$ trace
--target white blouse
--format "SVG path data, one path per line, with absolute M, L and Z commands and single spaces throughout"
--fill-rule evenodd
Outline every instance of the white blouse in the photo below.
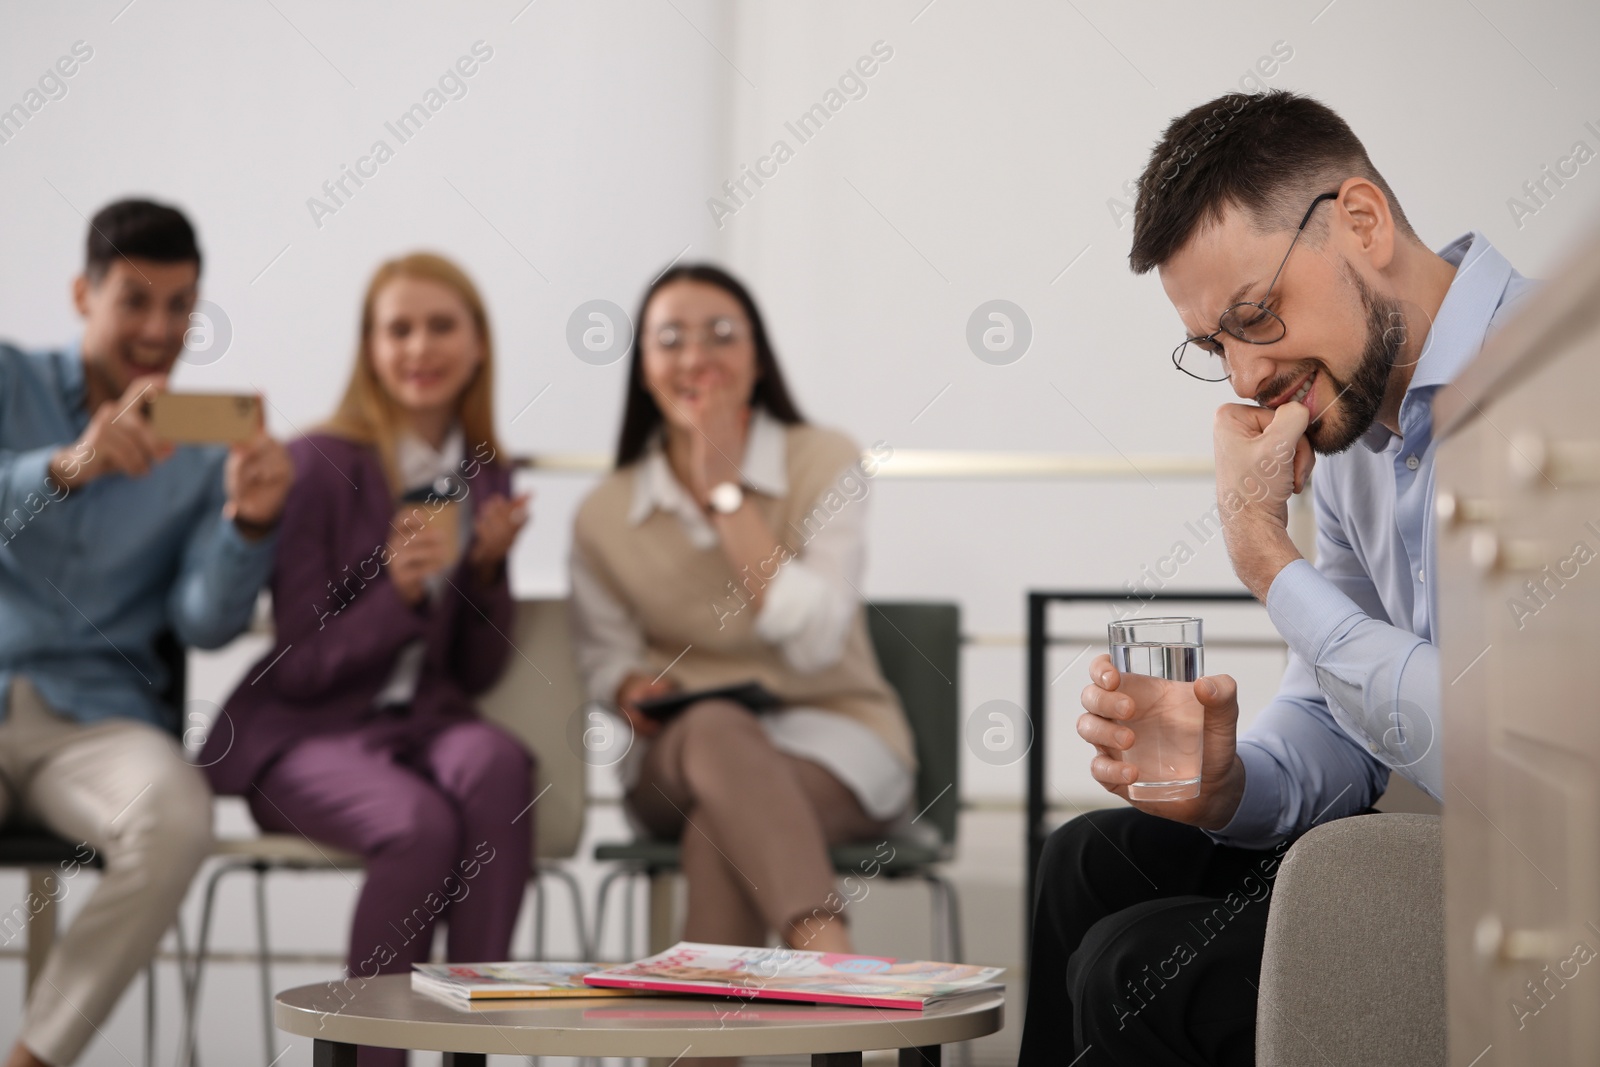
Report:
M 440 448 L 435 449 L 420 437 L 408 432 L 397 438 L 396 461 L 404 492 L 433 487 L 440 478 L 458 476 L 464 453 L 464 436 L 460 425 L 452 427 Z M 409 704 L 415 694 L 426 655 L 426 642 L 419 638 L 408 643 L 398 654 L 389 679 L 374 699 L 374 706 L 381 708 Z M 424 583 L 428 597 L 436 604 L 442 594 L 446 576 L 442 573 L 427 577 Z M 463 525 L 467 523 L 466 508 L 461 508 Z M 458 544 L 465 544 L 465 537 L 458 539 Z

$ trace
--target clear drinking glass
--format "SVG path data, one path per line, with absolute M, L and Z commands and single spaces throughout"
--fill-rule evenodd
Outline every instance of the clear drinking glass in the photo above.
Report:
M 1130 800 L 1167 801 L 1195 798 L 1200 794 L 1202 737 L 1204 710 L 1194 695 L 1193 682 L 1203 674 L 1202 620 L 1196 618 L 1154 618 L 1118 621 L 1107 626 L 1112 663 L 1123 676 L 1119 690 L 1133 698 L 1137 712 L 1126 724 L 1137 738 L 1122 758 L 1136 767 L 1139 778 L 1127 788 Z

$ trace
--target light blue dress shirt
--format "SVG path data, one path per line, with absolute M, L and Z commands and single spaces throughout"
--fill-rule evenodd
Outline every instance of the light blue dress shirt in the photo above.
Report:
M 250 544 L 222 517 L 224 448 L 182 446 L 141 479 L 109 474 L 65 494 L 46 479 L 49 460 L 56 450 L 75 441 L 87 426 L 83 364 L 77 346 L 50 353 L 27 353 L 0 342 L 0 713 L 5 713 L 13 674 L 26 675 L 53 708 L 83 723 L 119 716 L 170 725 L 171 713 L 160 700 L 169 678 L 153 647 L 158 633 L 170 627 L 183 645 L 215 649 L 247 627 L 257 592 L 271 571 L 275 535 Z
M 1477 232 L 1453 242 L 1438 253 L 1458 269 L 1428 335 L 1400 409 L 1401 437 L 1377 423 L 1345 454 L 1318 457 L 1312 485 L 1317 534 L 1317 563 L 1297 559 L 1278 574 L 1268 591 L 1267 611 L 1292 654 L 1279 691 L 1238 741 L 1246 787 L 1234 818 L 1212 838 L 1232 846 L 1267 847 L 1321 823 L 1363 810 L 1382 794 L 1393 770 L 1442 801 L 1440 683 L 1437 628 L 1432 400 L 1476 355 L 1493 326 L 1533 287 Z

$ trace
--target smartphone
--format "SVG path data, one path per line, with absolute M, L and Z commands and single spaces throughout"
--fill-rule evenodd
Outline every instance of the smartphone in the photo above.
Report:
M 165 440 L 182 444 L 232 444 L 251 440 L 263 424 L 261 397 L 251 394 L 157 393 L 147 406 L 147 419 L 156 435 Z

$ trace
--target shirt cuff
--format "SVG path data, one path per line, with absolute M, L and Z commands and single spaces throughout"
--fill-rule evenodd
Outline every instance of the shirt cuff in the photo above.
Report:
M 9 497 L 18 502 L 31 491 L 45 498 L 62 499 L 51 492 L 49 465 L 58 446 L 47 446 L 39 449 L 17 454 L 11 462 L 6 476 L 9 481 Z
M 1363 610 L 1308 561 L 1299 558 L 1281 570 L 1269 588 L 1266 604 L 1271 621 L 1291 650 L 1308 664 L 1316 665 L 1329 639 L 1354 617 L 1365 615 Z
M 1280 771 L 1276 762 L 1266 751 L 1247 741 L 1241 741 L 1236 749 L 1244 768 L 1245 786 L 1240 802 L 1230 822 L 1218 831 L 1205 831 L 1218 843 L 1236 847 L 1265 847 L 1275 843 L 1281 836 L 1277 827 L 1283 806 L 1280 787 Z
M 218 533 L 218 540 L 225 557 L 243 562 L 252 562 L 263 556 L 272 557 L 275 553 L 278 540 L 278 526 L 276 525 L 264 536 L 254 541 L 247 540 L 232 520 L 222 516 Z
M 761 609 L 755 620 L 755 632 L 765 642 L 780 645 L 800 635 L 827 600 L 829 591 L 825 580 L 799 560 L 794 558 L 783 565 L 765 589 Z
M 635 672 L 644 673 L 647 669 L 644 665 L 629 659 L 618 659 L 605 663 L 592 671 L 589 677 L 589 698 L 609 709 L 615 708 L 617 690 L 628 675 Z

